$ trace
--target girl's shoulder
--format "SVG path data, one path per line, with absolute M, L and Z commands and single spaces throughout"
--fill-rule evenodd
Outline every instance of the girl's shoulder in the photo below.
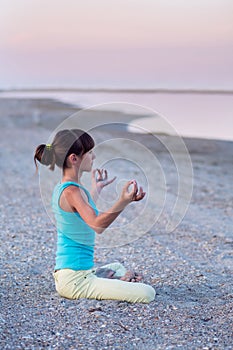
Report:
M 74 186 L 80 187 L 84 188 L 85 187 L 80 184 L 76 182 L 72 181 L 66 181 L 64 182 L 59 182 L 58 184 L 61 188 L 65 188 L 73 185 Z
M 54 192 L 55 196 L 54 197 L 58 199 L 55 201 L 60 201 L 61 196 L 62 198 L 62 194 L 66 189 L 66 193 L 68 196 L 70 191 L 70 194 L 74 191 L 79 188 L 83 193 L 81 194 L 82 196 L 85 195 L 87 201 L 93 208 L 98 215 L 98 210 L 88 190 L 82 185 L 76 182 L 70 181 L 66 181 L 68 182 L 59 182 L 56 186 Z
M 60 182 L 59 184 L 59 188 L 60 192 L 62 192 L 66 189 L 71 192 L 75 190 L 75 187 L 79 189 L 85 193 L 88 199 L 90 199 L 90 194 L 88 190 L 82 185 L 79 183 L 71 181 L 66 181 L 68 182 Z
M 88 190 L 82 185 L 76 182 L 71 181 L 67 181 L 65 182 L 59 182 L 56 186 L 57 189 L 61 191 L 62 191 L 67 188 L 70 187 L 70 189 L 75 188 L 73 187 L 79 188 L 85 191 L 86 192 L 88 192 Z

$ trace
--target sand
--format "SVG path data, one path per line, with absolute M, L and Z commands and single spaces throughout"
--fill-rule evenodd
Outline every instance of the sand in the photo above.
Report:
M 96 134 L 100 141 L 110 136 L 114 138 L 133 139 L 155 153 L 165 172 L 167 183 L 167 208 L 156 223 L 134 241 L 118 246 L 113 241 L 108 248 L 99 247 L 96 251 L 95 260 L 97 267 L 113 261 L 120 261 L 127 267 L 143 272 L 145 283 L 149 283 L 155 288 L 157 295 L 155 301 L 148 305 L 113 301 L 80 300 L 72 301 L 59 297 L 55 290 L 52 274 L 54 264 L 56 244 L 56 230 L 42 203 L 38 176 L 34 174 L 33 151 L 38 144 L 47 140 L 53 130 L 59 123 L 78 109 L 54 100 L 32 100 L 0 99 L 0 114 L 1 136 L 0 140 L 1 200 L 0 206 L 1 220 L 1 286 L 0 345 L 2 349 L 232 349 L 233 297 L 232 286 L 233 260 L 232 211 L 233 205 L 232 176 L 233 142 L 193 139 L 184 139 L 192 160 L 193 178 L 193 193 L 186 215 L 174 231 L 168 233 L 165 228 L 166 218 L 170 209 L 169 202 L 174 202 L 176 181 L 170 156 L 164 147 L 151 135 L 128 134 L 124 128 L 106 128 Z M 123 216 L 119 218 L 118 225 L 123 226 L 125 220 L 130 222 L 132 213 L 138 208 L 134 207 Z M 150 206 L 145 217 L 141 219 L 141 229 L 146 220 L 153 222 L 155 213 Z M 113 165 L 113 170 L 121 171 L 124 176 L 126 171 L 122 163 L 122 170 Z M 162 136 L 163 141 L 169 143 L 169 136 Z M 119 118 L 118 113 L 114 112 L 112 117 Z M 135 117 L 127 116 L 127 122 Z M 101 117 L 108 118 L 105 111 Z M 138 172 L 132 166 L 132 172 Z M 116 150 L 112 150 L 114 158 Z

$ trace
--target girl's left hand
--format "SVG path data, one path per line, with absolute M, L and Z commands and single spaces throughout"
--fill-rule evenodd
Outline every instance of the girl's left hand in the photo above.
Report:
M 106 186 L 112 183 L 116 178 L 116 176 L 111 179 L 108 179 L 108 175 L 107 170 L 103 169 L 94 169 L 92 172 L 92 189 L 97 191 L 97 193 L 101 193 L 99 192 Z

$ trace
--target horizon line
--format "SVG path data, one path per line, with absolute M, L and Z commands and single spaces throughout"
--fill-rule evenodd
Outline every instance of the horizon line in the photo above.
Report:
M 233 94 L 233 89 L 216 89 L 194 88 L 114 88 L 102 87 L 98 88 L 84 87 L 50 87 L 32 88 L 12 88 L 0 89 L 0 93 L 7 92 L 74 92 L 93 93 L 97 93 L 101 92 L 108 93 L 141 93 L 139 94 L 146 93 L 150 93 L 181 94 L 226 94 L 228 95 Z

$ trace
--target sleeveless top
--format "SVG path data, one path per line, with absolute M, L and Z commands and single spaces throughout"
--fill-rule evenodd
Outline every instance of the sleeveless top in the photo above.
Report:
M 76 186 L 84 190 L 88 198 L 89 205 L 93 208 L 96 214 L 98 215 L 98 211 L 90 194 L 81 184 L 69 181 L 71 182 L 59 183 L 55 186 L 52 197 L 52 208 L 56 219 L 57 235 L 57 246 L 55 270 L 67 268 L 75 270 L 88 270 L 94 266 L 94 255 L 95 235 L 95 231 L 89 226 L 86 223 L 81 217 L 78 212 L 69 212 L 62 210 L 59 204 L 60 197 L 64 189 L 71 185 Z

